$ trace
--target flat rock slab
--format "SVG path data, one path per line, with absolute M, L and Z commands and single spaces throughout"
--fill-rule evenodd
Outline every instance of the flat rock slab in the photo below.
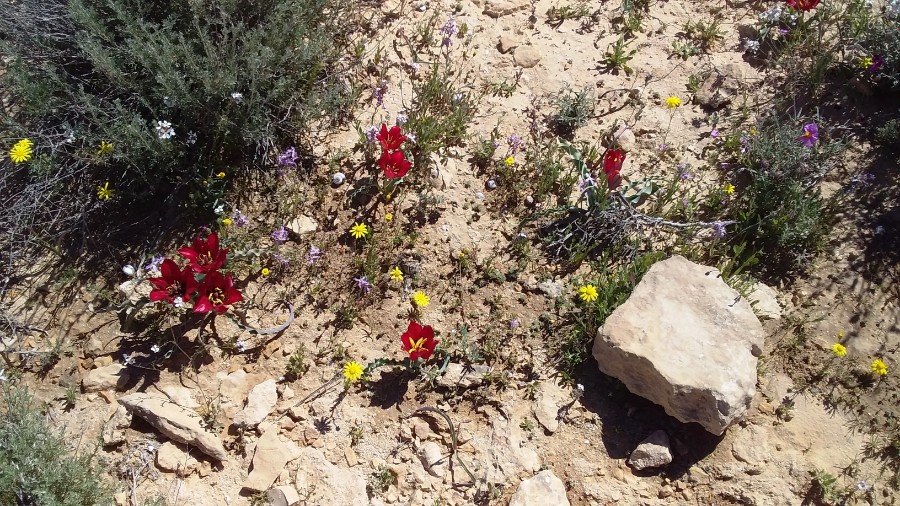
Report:
M 515 493 L 510 500 L 509 506 L 569 506 L 570 502 L 568 500 L 565 487 L 562 481 L 549 470 L 544 470 L 532 477 L 521 482 Z
M 148 422 L 170 439 L 196 447 L 208 455 L 220 461 L 228 461 L 228 456 L 221 441 L 217 435 L 206 430 L 203 426 L 203 420 L 196 412 L 178 405 L 161 395 L 153 395 L 142 393 L 133 393 L 118 399 L 121 404 Z
M 757 364 L 764 338 L 763 330 L 748 301 L 722 281 L 716 269 L 696 264 L 680 256 L 674 256 L 651 267 L 638 284 L 627 301 L 614 311 L 599 330 L 594 343 L 593 354 L 601 371 L 622 381 L 630 391 L 663 407 L 668 414 L 683 422 L 697 422 L 712 434 L 721 435 L 727 427 L 743 416 L 756 392 Z

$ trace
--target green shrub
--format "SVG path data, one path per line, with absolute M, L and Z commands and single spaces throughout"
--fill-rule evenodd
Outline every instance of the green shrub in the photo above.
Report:
M 36 402 L 23 387 L 4 385 L 0 402 L 0 504 L 8 505 L 87 506 L 113 504 L 110 486 L 101 477 L 103 471 L 95 461 L 94 455 L 89 453 L 69 455 L 63 434 L 49 427 Z
M 126 237 L 183 214 L 185 202 L 209 214 L 236 172 L 273 166 L 278 154 L 291 145 L 309 145 L 306 131 L 343 119 L 356 94 L 342 74 L 341 57 L 347 43 L 348 7 L 336 0 L 173 0 L 25 0 L 2 7 L 0 54 L 8 63 L 0 87 L 6 114 L 0 132 L 10 144 L 26 137 L 34 142 L 34 158 L 15 165 L 5 155 L 0 172 L 0 191 L 11 196 L 0 216 L 0 228 L 8 231 L 1 244 L 8 254 L 15 253 L 24 237 L 69 238 L 76 231 L 94 243 L 116 228 Z M 115 192 L 110 200 L 98 199 L 98 188 L 107 184 Z M 168 137 L 158 127 L 161 120 L 170 123 L 175 135 Z M 112 143 L 111 150 L 100 154 L 101 142 Z

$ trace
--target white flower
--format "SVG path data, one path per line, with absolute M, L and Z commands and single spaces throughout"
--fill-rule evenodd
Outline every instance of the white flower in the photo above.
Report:
M 232 92 L 231 94 L 231 98 L 237 103 L 241 103 L 243 99 L 243 94 L 239 92 Z
M 160 346 L 157 344 L 155 344 L 151 346 L 151 352 L 155 354 L 160 352 Z
M 224 204 L 220 204 L 214 208 L 214 213 L 217 215 L 221 215 L 224 211 Z
M 130 354 L 125 354 L 123 358 L 124 365 L 130 365 L 134 364 L 134 359 L 132 355 Z
M 235 348 L 240 352 L 244 352 L 246 349 L 247 343 L 243 340 L 238 340 L 235 344 Z
M 408 121 L 408 116 L 402 112 L 397 114 L 396 120 L 396 124 L 401 127 L 407 123 Z
M 197 139 L 197 133 L 193 131 L 189 131 L 187 135 L 185 142 L 188 146 L 190 146 L 196 143 Z
M 7 375 L 6 374 L 5 369 L 1 368 L 0 369 L 0 381 L 7 381 L 8 379 Z
M 756 53 L 760 48 L 760 44 L 757 40 L 748 39 L 744 41 L 743 46 L 745 50 L 751 53 Z
M 158 120 L 155 129 L 157 133 L 159 138 L 167 140 L 175 136 L 175 131 L 170 122 L 162 120 Z
M 417 73 L 420 69 L 421 67 L 419 63 L 414 62 L 410 64 L 410 67 L 413 72 L 413 73 Z
M 585 390 L 585 388 L 583 384 L 577 384 L 576 387 L 579 392 L 583 394 Z
M 173 301 L 173 305 L 177 308 L 181 308 L 184 306 L 184 302 L 182 298 L 180 297 L 176 297 Z
M 346 177 L 342 172 L 337 172 L 333 174 L 332 179 L 332 184 L 336 186 L 341 184 L 345 181 Z
M 416 144 L 416 138 L 415 134 L 411 132 L 408 132 L 404 135 L 406 135 L 408 141 L 414 144 Z
M 122 269 L 125 274 L 130 277 L 133 277 L 135 274 L 135 269 L 132 265 L 128 264 L 124 266 L 123 265 Z
M 164 96 L 163 100 L 164 104 L 168 107 L 174 107 L 176 103 L 176 101 L 172 98 L 168 96 Z

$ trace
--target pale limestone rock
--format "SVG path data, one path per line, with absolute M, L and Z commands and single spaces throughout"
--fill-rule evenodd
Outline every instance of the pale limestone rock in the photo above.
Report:
M 493 18 L 497 18 L 503 16 L 511 14 L 518 11 L 526 9 L 530 4 L 530 0 L 486 0 L 483 13 Z
M 753 287 L 751 292 L 748 297 L 756 313 L 761 317 L 765 319 L 780 320 L 782 316 L 782 309 L 777 299 L 777 292 L 772 288 L 762 283 L 756 283 Z
M 531 46 L 518 46 L 513 53 L 513 57 L 516 64 L 520 67 L 528 69 L 537 66 L 542 57 L 539 51 Z
M 616 309 L 599 330 L 594 343 L 593 354 L 601 371 L 622 381 L 630 391 L 662 406 L 668 414 L 684 422 L 697 422 L 710 432 L 719 436 L 730 425 L 744 415 L 756 393 L 757 361 L 763 342 L 763 329 L 747 301 L 724 283 L 714 268 L 699 265 L 676 255 L 651 267 L 626 302 Z
M 221 441 L 217 435 L 206 430 L 203 426 L 203 420 L 196 412 L 180 406 L 159 395 L 152 395 L 144 393 L 133 393 L 120 398 L 119 402 L 134 413 L 146 420 L 166 436 L 175 441 L 197 447 L 206 454 L 220 461 L 227 461 L 227 454 Z
M 235 415 L 233 422 L 236 425 L 243 425 L 247 427 L 254 427 L 264 420 L 274 409 L 278 399 L 277 388 L 277 383 L 273 378 L 257 385 L 249 392 L 246 405 L 242 410 Z
M 189 475 L 200 466 L 198 460 L 187 453 L 169 440 L 160 446 L 156 454 L 156 464 L 159 469 L 166 472 L 174 472 L 183 477 Z
M 668 435 L 663 430 L 657 430 L 644 439 L 632 453 L 628 460 L 628 464 L 637 470 L 662 467 L 672 462 L 672 456 L 670 448 L 670 443 Z
M 561 479 L 555 476 L 551 470 L 544 470 L 532 477 L 520 483 L 515 493 L 510 500 L 509 506 L 569 506 L 570 503 L 567 497 L 565 487 Z
M 300 236 L 314 232 L 318 229 L 318 223 L 313 219 L 305 215 L 301 215 L 290 222 L 286 228 L 296 235 Z
M 330 463 L 319 450 L 309 447 L 305 447 L 301 449 L 295 484 L 298 491 L 303 495 L 310 494 L 306 504 L 310 506 L 349 505 L 364 505 L 370 503 L 366 491 L 366 480 L 363 472 L 342 468 Z
M 498 43 L 498 48 L 501 53 L 506 54 L 513 50 L 521 44 L 517 39 L 508 35 L 500 35 Z
M 250 472 L 242 486 L 247 489 L 257 491 L 267 490 L 275 481 L 287 463 L 299 457 L 300 451 L 296 444 L 290 441 L 284 442 L 278 436 L 278 429 L 274 427 L 263 433 L 256 444 Z
M 419 448 L 419 457 L 426 471 L 433 476 L 438 477 L 443 477 L 447 470 L 447 463 L 442 453 L 441 446 L 432 441 L 428 441 Z
M 301 499 L 300 496 L 295 487 L 288 485 L 282 485 L 268 490 L 267 497 L 270 506 L 295 506 L 299 504 Z
M 544 382 L 541 386 L 540 392 L 532 407 L 532 413 L 538 421 L 549 433 L 553 433 L 557 431 L 559 427 L 559 421 L 558 416 L 560 408 L 565 405 L 569 397 L 564 390 L 552 382 Z
M 119 364 L 112 364 L 106 366 L 91 370 L 84 377 L 82 381 L 82 388 L 84 392 L 96 392 L 104 390 L 117 389 L 123 389 L 128 382 L 129 376 L 126 366 Z

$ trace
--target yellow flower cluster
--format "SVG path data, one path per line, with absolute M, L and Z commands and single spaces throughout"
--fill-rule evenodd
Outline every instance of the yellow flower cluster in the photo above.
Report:
M 31 140 L 26 138 L 19 141 L 13 145 L 9 152 L 11 160 L 16 164 L 25 162 L 31 159 L 33 154 L 32 150 L 33 144 Z
M 832 345 L 831 350 L 835 355 L 839 357 L 843 357 L 847 355 L 847 350 L 845 346 L 839 343 L 834 343 L 836 344 Z
M 880 358 L 875 360 L 871 364 L 871 369 L 873 373 L 879 376 L 887 376 L 888 370 L 886 363 Z
M 395 266 L 389 271 L 390 279 L 393 281 L 403 281 L 404 277 L 403 273 L 399 267 Z
M 108 200 L 113 197 L 115 193 L 113 189 L 109 187 L 109 182 L 107 181 L 101 186 L 97 186 L 98 190 L 97 193 L 98 199 L 103 200 Z
M 678 107 L 682 105 L 682 103 L 681 99 L 675 96 L 669 96 L 665 101 L 665 103 L 668 108 L 673 109 Z
M 357 362 L 353 361 L 348 361 L 343 367 L 343 375 L 346 380 L 351 383 L 357 382 L 362 376 L 364 372 L 362 365 Z

